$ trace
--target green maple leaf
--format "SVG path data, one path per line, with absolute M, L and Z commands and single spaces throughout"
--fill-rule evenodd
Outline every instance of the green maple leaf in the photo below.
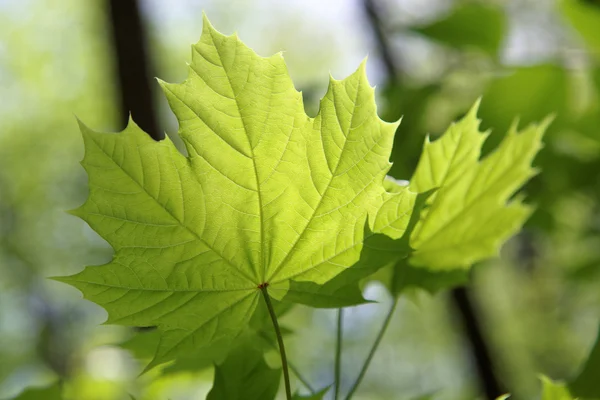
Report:
M 410 246 L 415 249 L 410 258 L 410 265 L 436 270 L 449 270 L 459 268 L 467 268 L 477 261 L 497 255 L 503 242 L 518 231 L 531 212 L 531 207 L 524 204 L 520 198 L 511 199 L 515 192 L 537 172 L 531 165 L 536 154 L 542 146 L 541 139 L 550 120 L 531 125 L 518 133 L 515 123 L 500 144 L 492 153 L 481 159 L 481 147 L 490 132 L 479 132 L 479 121 L 476 116 L 478 103 L 462 120 L 452 125 L 440 139 L 433 142 L 426 140 L 421 158 L 410 184 L 412 191 L 423 192 L 438 188 L 430 197 L 410 238 Z
M 341 81 L 332 80 L 315 119 L 305 115 L 301 94 L 294 88 L 281 54 L 262 59 L 236 37 L 219 34 L 205 18 L 201 39 L 193 48 L 188 78 L 181 84 L 160 83 L 180 124 L 179 132 L 188 153 L 184 157 L 168 138 L 156 143 L 131 121 L 123 132 L 116 134 L 97 133 L 81 124 L 85 147 L 83 164 L 89 176 L 90 196 L 83 206 L 73 211 L 114 247 L 115 257 L 109 264 L 89 267 L 73 276 L 60 279 L 80 289 L 85 297 L 108 310 L 108 323 L 136 326 L 157 326 L 162 335 L 152 366 L 207 347 L 213 342 L 236 338 L 248 323 L 260 299 L 260 287 L 267 287 L 271 297 L 282 298 L 293 280 L 323 284 L 358 261 L 367 224 L 369 230 L 400 238 L 408 222 L 415 195 L 404 187 L 388 192 L 382 182 L 391 165 L 389 159 L 396 123 L 385 123 L 377 117 L 374 93 L 366 79 L 364 64 L 352 75 Z
M 361 290 L 361 281 L 377 272 L 381 268 L 387 265 L 391 266 L 397 262 L 406 258 L 412 251 L 409 244 L 410 236 L 420 217 L 420 212 L 432 191 L 410 198 L 413 209 L 405 217 L 408 221 L 403 227 L 402 235 L 394 230 L 381 229 L 385 234 L 375 232 L 367 227 L 364 233 L 364 245 L 359 259 L 352 267 L 345 270 L 334 278 L 323 285 L 319 285 L 309 282 L 293 282 L 283 300 L 299 303 L 319 308 L 336 308 L 357 305 L 369 302 L 363 298 Z M 379 211 L 378 216 L 383 215 L 385 220 L 398 213 L 398 205 L 393 202 L 386 202 Z M 384 186 L 391 193 L 401 193 L 406 189 L 393 179 L 386 179 Z M 377 217 L 375 226 L 384 226 Z
M 437 140 L 431 143 L 427 138 L 416 170 L 410 182 L 410 189 L 420 194 L 421 201 L 416 203 L 412 218 L 416 225 L 406 229 L 406 236 L 399 240 L 385 239 L 387 251 L 374 251 L 369 264 L 374 267 L 391 266 L 378 276 L 388 287 L 393 294 L 398 295 L 408 287 L 417 287 L 433 292 L 468 281 L 468 270 L 472 264 L 497 255 L 502 244 L 519 230 L 531 212 L 531 207 L 523 203 L 521 197 L 513 198 L 514 194 L 537 172 L 531 165 L 533 160 L 541 146 L 541 140 L 550 118 L 539 124 L 533 124 L 518 133 L 514 124 L 496 149 L 485 157 L 481 159 L 481 148 L 489 133 L 480 131 L 477 116 L 478 102 L 463 119 L 453 125 Z

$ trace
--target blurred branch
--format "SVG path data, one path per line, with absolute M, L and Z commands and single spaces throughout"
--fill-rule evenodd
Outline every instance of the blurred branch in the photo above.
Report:
M 470 345 L 476 366 L 481 388 L 485 394 L 486 398 L 493 400 L 506 393 L 501 388 L 495 373 L 492 360 L 488 346 L 482 333 L 479 321 L 477 314 L 465 288 L 461 287 L 452 290 L 452 297 L 461 317 L 465 335 L 469 338 Z
M 155 140 L 161 140 L 165 137 L 158 127 L 152 87 L 150 83 L 149 60 L 147 56 L 146 39 L 137 0 L 108 0 L 109 14 L 120 87 L 122 119 L 125 124 L 130 113 L 136 123 Z
M 374 0 L 363 0 L 363 4 L 366 15 L 375 36 L 377 49 L 385 67 L 389 83 L 399 83 L 399 79 L 398 75 L 399 69 L 393 56 L 390 43 L 381 16 L 381 12 Z

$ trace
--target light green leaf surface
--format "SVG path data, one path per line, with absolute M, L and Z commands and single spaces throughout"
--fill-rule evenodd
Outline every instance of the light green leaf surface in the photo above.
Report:
M 89 175 L 90 195 L 84 205 L 74 211 L 115 248 L 114 260 L 106 265 L 88 267 L 81 273 L 60 279 L 80 289 L 86 298 L 104 307 L 109 315 L 108 323 L 138 326 L 158 326 L 162 337 L 152 366 L 189 353 L 201 351 L 215 341 L 235 338 L 247 325 L 260 300 L 259 285 L 266 285 L 274 298 L 283 298 L 292 280 L 323 284 L 358 261 L 366 229 L 396 238 L 403 235 L 416 196 L 401 186 L 388 193 L 384 185 L 396 123 L 385 123 L 377 117 L 373 91 L 366 79 L 364 64 L 352 75 L 341 81 L 331 80 L 317 116 L 311 119 L 304 111 L 301 94 L 294 88 L 280 53 L 268 58 L 259 57 L 236 37 L 219 34 L 205 19 L 201 40 L 194 45 L 188 78 L 181 84 L 160 83 L 177 118 L 188 156 L 182 156 L 168 138 L 156 143 L 131 121 L 123 132 L 116 134 L 97 133 L 81 124 L 86 152 L 82 163 Z
M 499 146 L 489 155 L 480 160 L 481 148 L 488 134 L 479 131 L 479 121 L 476 117 L 477 104 L 462 120 L 452 125 L 441 138 L 433 142 L 426 140 L 422 156 L 409 186 L 413 191 L 422 192 L 439 188 L 428 200 L 428 207 L 423 210 L 421 217 L 411 236 L 410 245 L 415 250 L 410 259 L 411 265 L 434 270 L 447 270 L 468 267 L 477 261 L 497 255 L 503 242 L 518 231 L 531 212 L 530 207 L 524 205 L 521 199 L 511 199 L 514 193 L 537 172 L 531 166 L 534 157 L 541 146 L 541 139 L 549 120 L 537 125 L 531 125 L 518 133 L 514 124 Z
M 281 375 L 281 369 L 271 369 L 266 363 L 263 358 L 263 352 L 250 345 L 242 345 L 233 350 L 222 364 L 215 367 L 215 373 L 213 386 L 207 397 L 207 400 L 270 400 L 275 399 L 279 386 Z
M 503 242 L 518 231 L 530 213 L 530 207 L 523 204 L 521 199 L 511 199 L 515 192 L 536 172 L 530 165 L 541 146 L 541 139 L 549 119 L 539 125 L 531 125 L 519 133 L 514 125 L 497 148 L 481 160 L 481 150 L 488 133 L 479 132 L 479 121 L 476 116 L 477 103 L 462 120 L 454 124 L 437 140 L 433 142 L 426 140 L 421 158 L 410 183 L 411 190 L 420 193 L 412 214 L 416 226 L 408 226 L 406 231 L 410 238 L 408 247 L 402 240 L 391 240 L 374 253 L 371 265 L 382 265 L 387 264 L 387 268 L 376 275 L 388 288 L 393 295 L 399 296 L 408 288 L 420 288 L 432 293 L 468 282 L 468 268 L 476 262 L 497 255 Z M 384 249 L 408 248 L 410 255 L 395 254 Z M 423 204 L 419 204 L 419 196 L 428 195 Z M 363 255 L 369 251 L 367 240 Z
M 335 277 L 324 285 L 315 285 L 308 282 L 293 282 L 284 300 L 293 301 L 314 307 L 326 308 L 351 306 L 368 302 L 362 296 L 360 288 L 363 280 L 375 274 L 382 268 L 387 266 L 391 267 L 405 259 L 412 250 L 409 245 L 410 236 L 419 219 L 426 201 L 433 191 L 429 191 L 410 198 L 412 210 L 408 216 L 408 221 L 400 238 L 393 240 L 394 232 L 387 232 L 390 236 L 376 233 L 367 228 L 364 233 L 364 245 L 358 262 Z M 401 192 L 404 188 L 398 185 L 393 179 L 387 179 L 383 185 L 392 193 L 396 191 Z M 393 206 L 399 210 L 408 207 L 400 203 Z M 385 210 L 393 202 L 387 202 L 381 210 Z M 392 208 L 389 215 L 395 215 Z M 406 201 L 405 197 L 400 199 Z

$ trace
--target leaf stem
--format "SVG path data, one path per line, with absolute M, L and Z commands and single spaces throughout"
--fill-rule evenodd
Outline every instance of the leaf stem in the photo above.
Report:
M 286 395 L 286 400 L 292 400 L 292 396 L 290 382 L 287 359 L 283 339 L 275 312 L 269 295 L 267 289 L 267 284 L 261 285 L 260 289 L 262 293 L 269 312 L 277 339 L 280 352 L 283 372 Z
M 343 328 L 343 308 L 339 308 L 337 311 L 336 342 L 335 353 L 334 376 L 334 400 L 338 400 L 340 392 L 341 378 L 341 356 L 342 350 Z
M 372 347 L 366 359 L 363 364 L 362 368 L 359 374 L 350 390 L 345 399 L 346 400 L 350 400 L 358 388 L 363 379 L 375 353 L 387 329 L 392 318 L 398 302 L 397 298 L 394 296 L 392 303 L 378 334 Z

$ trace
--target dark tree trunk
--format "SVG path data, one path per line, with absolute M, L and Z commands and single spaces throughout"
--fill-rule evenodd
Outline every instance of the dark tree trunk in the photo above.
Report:
M 156 140 L 164 139 L 164 133 L 159 130 L 152 89 L 150 61 L 147 55 L 146 37 L 140 13 L 139 5 L 137 0 L 108 0 L 107 4 L 109 15 L 109 20 L 113 38 L 113 44 L 118 75 L 121 100 L 122 120 L 125 125 L 130 114 L 136 123 L 152 137 Z
M 468 339 L 472 354 L 474 359 L 479 380 L 479 384 L 487 399 L 493 400 L 507 392 L 502 390 L 497 378 L 489 348 L 482 332 L 478 316 L 473 304 L 468 295 L 467 290 L 463 287 L 452 289 L 452 298 L 460 316 L 465 335 Z

